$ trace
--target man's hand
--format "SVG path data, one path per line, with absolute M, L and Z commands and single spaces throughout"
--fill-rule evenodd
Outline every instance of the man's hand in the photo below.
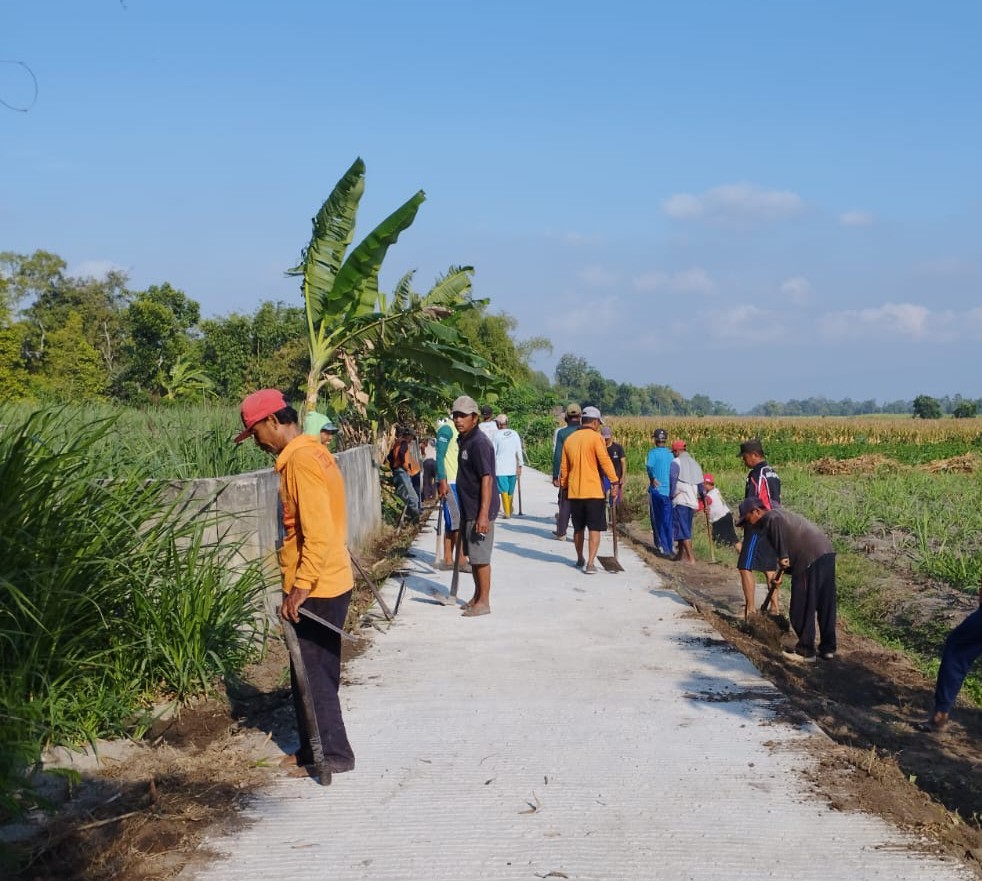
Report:
M 280 613 L 281 617 L 295 623 L 299 623 L 300 617 L 298 609 L 306 600 L 310 593 L 310 589 L 306 589 L 294 588 L 290 593 L 285 594 Z
M 440 479 L 438 482 L 438 496 L 441 498 L 445 498 L 449 491 L 449 485 L 447 479 Z
M 559 478 L 554 478 L 552 482 L 554 487 L 559 488 L 560 486 Z
M 778 562 L 781 570 L 788 570 L 790 567 L 790 562 L 789 558 L 785 557 L 786 558 L 781 558 Z
M 486 514 L 480 514 L 475 522 L 475 531 L 480 535 L 486 535 L 490 529 L 490 522 Z

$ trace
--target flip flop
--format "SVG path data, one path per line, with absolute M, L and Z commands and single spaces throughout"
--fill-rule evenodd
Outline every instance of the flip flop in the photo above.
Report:
M 476 617 L 490 614 L 491 610 L 486 608 L 476 609 L 469 605 L 462 613 L 462 617 Z
M 914 729 L 923 733 L 939 733 L 944 731 L 948 725 L 947 720 L 939 724 L 931 716 L 927 719 L 913 724 Z

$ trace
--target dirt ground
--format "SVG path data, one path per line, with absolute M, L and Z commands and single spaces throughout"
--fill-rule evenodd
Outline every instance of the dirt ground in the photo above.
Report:
M 736 614 L 742 603 L 735 569 L 703 562 L 688 566 L 654 557 L 642 529 L 627 529 L 635 548 L 716 630 L 721 638 L 745 654 L 790 700 L 793 708 L 817 721 L 833 742 L 821 750 L 810 783 L 834 810 L 869 810 L 931 842 L 931 847 L 964 860 L 982 879 L 982 710 L 960 706 L 943 735 L 920 735 L 910 725 L 929 712 L 933 684 L 900 655 L 848 631 L 840 632 L 837 659 L 812 666 L 789 665 L 781 660 L 782 620 L 761 615 L 747 627 Z M 266 658 L 223 695 L 185 709 L 178 718 L 159 725 L 143 742 L 90 774 L 55 815 L 34 825 L 32 864 L 11 879 L 18 881 L 164 881 L 192 862 L 209 858 L 200 851 L 202 836 L 241 823 L 240 809 L 247 796 L 279 773 L 275 761 L 292 744 L 293 712 L 289 697 L 286 652 L 279 641 L 274 641 Z M 398 566 L 410 536 L 403 534 L 382 543 L 370 558 L 379 578 Z M 368 600 L 367 591 L 354 615 L 360 616 Z M 904 575 L 896 573 L 899 591 Z

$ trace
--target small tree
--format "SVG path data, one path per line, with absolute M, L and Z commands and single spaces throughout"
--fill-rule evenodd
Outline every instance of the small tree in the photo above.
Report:
M 975 418 L 978 414 L 978 406 L 976 402 L 972 401 L 963 401 L 954 408 L 952 414 L 955 419 L 969 418 Z
M 926 395 L 919 395 L 914 399 L 912 409 L 914 418 L 929 419 L 938 419 L 942 418 L 942 411 L 940 403 L 934 398 Z

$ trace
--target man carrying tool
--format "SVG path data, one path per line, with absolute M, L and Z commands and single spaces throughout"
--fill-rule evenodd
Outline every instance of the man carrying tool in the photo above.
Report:
M 825 660 L 833 660 L 837 649 L 836 630 L 836 605 L 835 552 L 830 540 L 816 525 L 802 516 L 782 508 L 767 509 L 761 497 L 751 496 L 740 502 L 738 525 L 749 525 L 766 538 L 777 554 L 779 569 L 769 580 L 770 585 L 779 585 L 784 571 L 791 572 L 790 620 L 797 638 L 797 644 L 782 651 L 786 659 L 801 663 L 814 663 L 816 659 L 816 616 L 820 638 L 817 655 Z
M 460 509 L 456 483 L 458 470 L 458 432 L 449 418 L 441 418 L 437 424 L 438 428 L 436 438 L 436 472 L 438 495 L 442 501 L 442 515 L 444 519 L 443 542 L 443 559 L 435 561 L 435 568 L 448 571 L 453 569 L 453 554 L 460 526 Z M 460 571 L 471 572 L 464 560 L 459 565 Z
M 570 517 L 570 509 L 568 497 L 564 489 L 560 485 L 560 472 L 562 460 L 562 452 L 565 441 L 569 437 L 581 427 L 581 406 L 576 403 L 571 403 L 566 406 L 565 415 L 566 426 L 558 429 L 554 437 L 553 465 L 552 470 L 553 485 L 558 489 L 558 511 L 556 517 L 556 529 L 553 534 L 555 538 L 562 541 L 566 541 Z
M 674 457 L 666 445 L 668 436 L 666 429 L 658 428 L 653 433 L 654 446 L 649 450 L 646 460 L 646 469 L 649 479 L 649 513 L 653 536 L 653 543 L 656 554 L 665 557 L 671 557 L 673 553 L 672 509 L 670 493 L 670 468 Z
M 508 417 L 504 412 L 495 417 L 498 430 L 492 438 L 496 459 L 495 465 L 497 483 L 502 505 L 504 519 L 510 519 L 512 512 L 513 498 L 524 460 L 521 438 L 517 432 L 508 427 Z
M 769 542 L 752 525 L 745 528 L 737 564 L 745 601 L 745 620 L 756 612 L 756 572 L 764 572 L 768 583 L 772 583 L 777 567 L 777 557 Z M 776 472 L 766 461 L 764 451 L 759 440 L 751 439 L 740 444 L 740 454 L 746 467 L 750 469 L 746 480 L 745 498 L 758 498 L 766 511 L 780 506 L 781 482 Z M 779 613 L 779 599 L 776 591 L 771 593 L 771 614 Z
M 626 454 L 622 445 L 613 441 L 612 429 L 604 424 L 600 431 L 618 478 L 617 484 L 613 484 L 603 475 L 602 482 L 605 493 L 609 493 L 611 505 L 619 504 L 622 497 L 623 488 L 626 477 Z
M 329 784 L 331 774 L 353 770 L 356 761 L 345 731 L 338 694 L 341 668 L 340 633 L 299 613 L 301 606 L 339 630 L 344 628 L 353 585 L 353 575 L 347 548 L 345 493 L 342 476 L 334 458 L 318 438 L 301 433 L 297 412 L 277 389 L 263 389 L 246 397 L 239 408 L 244 429 L 234 440 L 239 444 L 251 436 L 260 448 L 276 457 L 283 539 L 278 554 L 284 595 L 280 610 L 284 629 L 293 628 L 296 640 L 290 640 L 291 679 L 300 743 L 298 751 L 281 763 L 294 769 L 292 775 L 318 777 L 323 785 Z
M 459 396 L 452 405 L 452 417 L 458 433 L 458 463 L 457 486 L 462 516 L 462 551 L 468 556 L 474 582 L 474 594 L 462 613 L 465 618 L 490 614 L 491 558 L 494 536 L 494 521 L 499 509 L 499 497 L 495 472 L 495 455 L 493 445 L 484 432 L 479 429 L 480 421 L 477 403 L 468 396 Z
M 677 439 L 670 444 L 673 460 L 670 466 L 669 496 L 672 502 L 672 518 L 673 540 L 678 544 L 674 559 L 694 565 L 695 560 L 692 548 L 692 526 L 694 514 L 704 497 L 703 472 L 701 467 L 687 451 L 685 440 Z
M 591 406 L 583 409 L 581 428 L 569 436 L 563 444 L 560 471 L 560 487 L 567 492 L 574 532 L 574 544 L 577 554 L 576 567 L 582 567 L 585 574 L 596 574 L 595 560 L 599 548 L 601 533 L 606 531 L 606 501 L 600 475 L 605 474 L 613 486 L 618 484 L 618 476 L 599 431 L 603 421 L 599 409 Z M 584 532 L 589 528 L 588 557 L 584 558 Z

